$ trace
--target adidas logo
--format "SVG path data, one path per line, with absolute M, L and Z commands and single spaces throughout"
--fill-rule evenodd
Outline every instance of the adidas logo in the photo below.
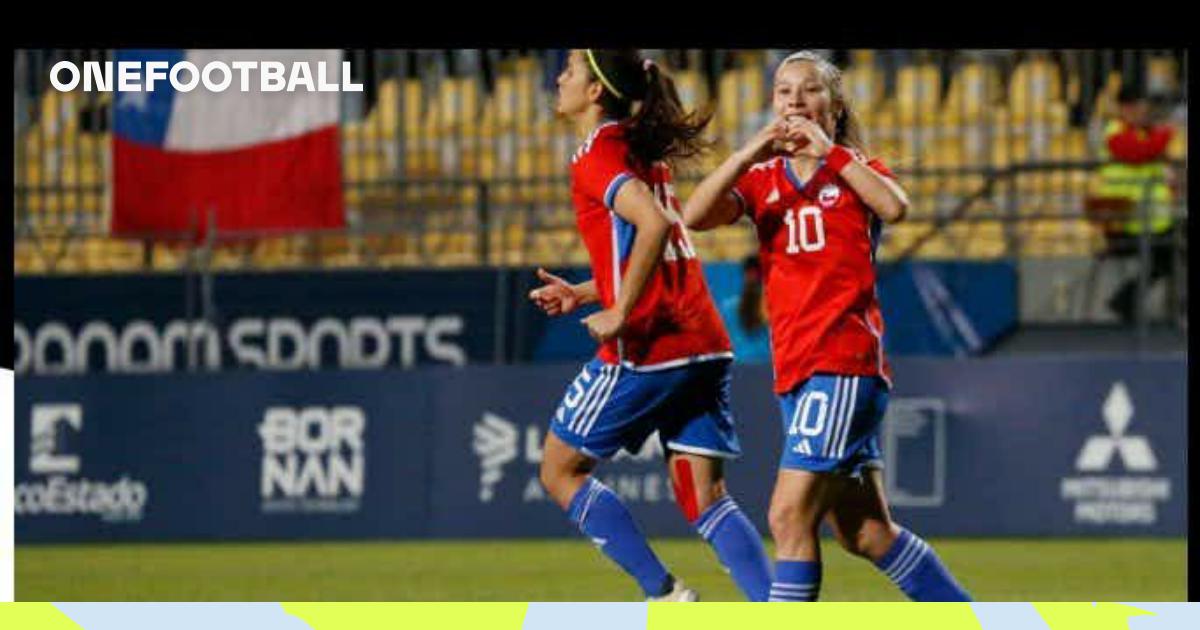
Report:
M 808 456 L 812 456 L 813 452 L 811 446 L 807 438 L 803 438 L 792 450 L 796 453 Z

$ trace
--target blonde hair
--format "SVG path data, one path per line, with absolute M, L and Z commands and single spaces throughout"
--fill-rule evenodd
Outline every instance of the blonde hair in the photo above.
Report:
M 784 58 L 776 68 L 776 74 L 787 64 L 797 62 L 808 62 L 815 65 L 830 93 L 835 112 L 835 128 L 832 140 L 836 143 L 851 147 L 865 154 L 868 153 L 861 126 L 844 91 L 841 70 L 816 52 L 809 50 L 803 50 L 791 54 Z

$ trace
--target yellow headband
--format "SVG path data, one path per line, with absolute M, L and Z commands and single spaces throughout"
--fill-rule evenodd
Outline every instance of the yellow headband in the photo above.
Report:
M 606 88 L 619 99 L 625 99 L 624 95 L 611 84 L 602 72 L 594 57 L 591 49 L 584 49 L 591 68 L 594 73 L 601 82 L 604 87 Z

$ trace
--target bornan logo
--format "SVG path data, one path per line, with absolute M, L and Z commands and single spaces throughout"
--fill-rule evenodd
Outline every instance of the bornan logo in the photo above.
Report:
M 1143 436 L 1126 434 L 1136 411 L 1127 386 L 1119 380 L 1111 388 L 1101 410 L 1107 433 L 1089 436 L 1076 456 L 1075 469 L 1079 472 L 1093 474 L 1062 479 L 1061 495 L 1064 500 L 1074 501 L 1074 518 L 1077 523 L 1102 524 L 1150 525 L 1157 522 L 1156 502 L 1170 499 L 1170 480 L 1164 477 L 1142 475 L 1105 475 L 1117 461 L 1126 473 L 1152 473 L 1158 469 L 1158 463 L 1149 440 Z
M 353 512 L 358 510 L 364 491 L 366 467 L 365 448 L 366 417 L 361 408 L 354 406 L 329 407 L 269 407 L 257 428 L 263 451 L 260 479 L 263 512 Z
M 65 443 L 71 435 L 81 433 L 84 427 L 83 406 L 77 403 L 41 403 L 32 405 L 30 455 L 28 466 L 30 474 L 42 476 L 36 481 L 15 484 L 15 514 L 21 516 L 45 515 L 56 516 L 93 515 L 107 522 L 131 522 L 141 520 L 148 498 L 147 484 L 123 474 L 116 481 L 106 482 L 74 477 L 82 472 L 82 457 L 76 453 L 71 453 Z

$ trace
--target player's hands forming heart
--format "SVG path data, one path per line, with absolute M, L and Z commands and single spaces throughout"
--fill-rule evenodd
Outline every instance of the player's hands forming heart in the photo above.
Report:
M 826 156 L 833 145 L 825 131 L 815 122 L 803 116 L 793 116 L 786 119 L 788 141 L 793 143 L 790 147 L 792 155 L 813 157 L 818 159 Z
M 787 139 L 788 127 L 786 121 L 781 118 L 776 117 L 753 136 L 740 151 L 743 161 L 747 164 L 753 164 L 767 160 L 777 155 L 786 154 L 784 143 Z

